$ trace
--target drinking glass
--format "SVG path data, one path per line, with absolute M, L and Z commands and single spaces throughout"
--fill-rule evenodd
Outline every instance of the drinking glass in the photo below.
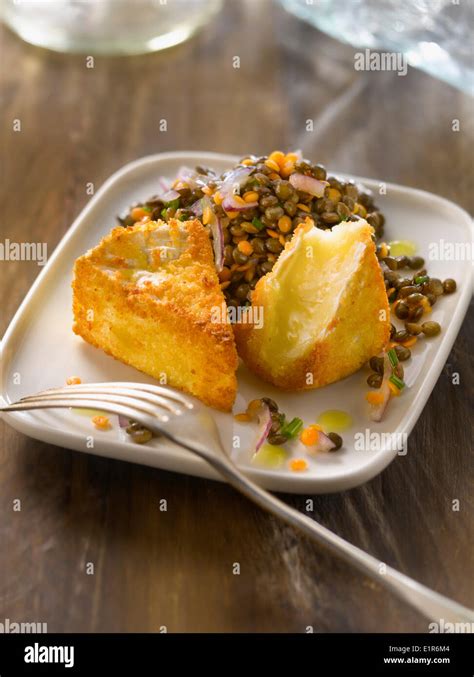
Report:
M 76 52 L 88 54 L 134 54 L 161 50 L 183 42 L 208 21 L 221 8 L 222 0 L 3 0 L 1 7 L 4 22 L 27 42 L 61 52 Z

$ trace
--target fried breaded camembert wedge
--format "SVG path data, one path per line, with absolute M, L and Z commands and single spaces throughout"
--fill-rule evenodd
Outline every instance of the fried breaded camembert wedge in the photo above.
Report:
M 371 227 L 366 221 L 346 222 L 326 231 L 316 228 L 310 220 L 297 228 L 292 239 L 280 256 L 271 272 L 259 280 L 252 295 L 252 304 L 241 322 L 233 326 L 238 352 L 248 367 L 266 381 L 287 390 L 302 390 L 320 387 L 343 378 L 356 371 L 371 357 L 379 353 L 390 339 L 389 307 L 382 272 L 376 257 Z M 259 307 L 261 319 L 258 327 L 252 319 L 252 307 Z
M 225 313 L 216 313 L 216 308 L 225 308 L 225 303 L 215 268 L 211 244 L 207 231 L 198 220 L 183 222 L 172 220 L 168 223 L 150 222 L 127 228 L 115 227 L 96 247 L 77 259 L 74 270 L 73 292 L 74 332 L 90 343 L 117 359 L 159 380 L 195 396 L 208 405 L 226 411 L 231 409 L 235 397 L 237 385 L 235 373 L 238 362 L 232 329 Z

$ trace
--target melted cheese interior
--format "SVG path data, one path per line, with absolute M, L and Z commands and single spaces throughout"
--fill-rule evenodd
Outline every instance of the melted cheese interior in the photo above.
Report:
M 263 343 L 266 358 L 270 359 L 277 354 L 282 354 L 289 358 L 295 358 L 305 353 L 309 346 L 322 339 L 330 329 L 348 280 L 357 270 L 366 245 L 357 238 L 363 221 L 336 225 L 332 230 L 324 231 L 314 227 L 307 231 L 301 230 L 296 236 L 294 247 L 282 253 L 272 272 L 264 281 L 269 302 L 265 309 L 264 330 L 271 339 Z

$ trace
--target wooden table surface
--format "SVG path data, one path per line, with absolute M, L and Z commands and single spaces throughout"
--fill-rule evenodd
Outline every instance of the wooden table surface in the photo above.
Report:
M 86 184 L 92 181 L 96 188 L 121 165 L 143 155 L 168 150 L 200 149 L 240 154 L 301 147 L 307 156 L 337 169 L 436 191 L 472 212 L 472 103 L 467 96 L 413 69 L 403 78 L 394 73 L 360 73 L 353 69 L 353 50 L 334 41 L 286 14 L 276 3 L 262 2 L 229 2 L 213 23 L 186 44 L 162 53 L 131 58 L 96 58 L 94 69 L 86 68 L 85 57 L 54 54 L 26 45 L 6 30 L 0 34 L 3 69 L 2 145 L 7 166 L 3 177 L 2 240 L 47 242 L 50 253 L 88 200 Z M 0 620 L 47 622 L 49 631 L 181 631 L 305 632 L 309 625 L 316 631 L 427 631 L 426 621 L 377 586 L 221 484 L 74 452 L 31 440 L 2 424 L 0 459 Z M 472 466 L 469 453 L 472 446 L 472 338 L 474 319 L 472 311 L 456 342 L 445 369 L 410 439 L 410 452 L 364 486 L 341 494 L 315 497 L 312 515 L 337 533 L 436 590 L 474 607 L 473 571 Z M 39 270 L 35 263 L 1 262 L 1 328 L 2 334 Z M 285 496 L 285 500 L 305 511 L 307 496 Z M 159 512 L 159 499 L 167 498 L 168 512 Z M 450 373 L 459 371 L 461 383 L 453 386 Z M 460 119 L 461 131 L 452 132 L 452 119 Z M 95 563 L 95 575 L 86 575 L 87 562 Z M 168 132 L 160 132 L 159 119 L 168 120 Z M 233 69 L 233 56 L 241 56 L 241 69 Z M 241 575 L 232 575 L 233 562 L 240 562 Z M 13 511 L 13 500 L 21 499 L 22 511 Z M 21 133 L 13 131 L 13 120 L 21 120 Z M 459 512 L 451 509 L 455 498 L 461 502 Z M 306 131 L 306 120 L 313 120 L 313 131 Z

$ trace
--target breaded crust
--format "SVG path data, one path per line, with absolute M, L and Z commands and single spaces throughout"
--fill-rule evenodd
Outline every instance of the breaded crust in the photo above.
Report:
M 293 391 L 318 388 L 341 379 L 355 372 L 371 357 L 378 354 L 388 342 L 390 334 L 390 311 L 382 272 L 375 253 L 375 246 L 371 238 L 371 229 L 367 228 L 361 235 L 361 242 L 366 246 L 356 273 L 349 279 L 334 316 L 330 322 L 323 340 L 315 340 L 310 349 L 297 359 L 288 359 L 284 356 L 276 354 L 270 361 L 263 356 L 269 352 L 263 350 L 263 342 L 271 342 L 271 338 L 251 324 L 234 324 L 234 333 L 238 353 L 248 367 L 264 380 L 284 390 Z M 271 271 L 257 283 L 252 298 L 252 305 L 263 307 L 263 317 L 273 300 L 264 281 L 275 273 Z M 287 246 L 290 250 L 294 243 L 293 239 Z
M 225 313 L 217 314 L 215 308 L 225 308 L 224 298 L 215 269 L 209 235 L 198 220 L 186 222 L 173 221 L 169 224 L 151 222 L 128 228 L 114 228 L 96 247 L 77 259 L 74 270 L 73 291 L 74 332 L 90 343 L 117 359 L 171 386 L 192 394 L 208 405 L 226 411 L 231 409 L 235 397 L 237 385 L 235 373 L 238 361 L 231 325 L 226 320 Z

